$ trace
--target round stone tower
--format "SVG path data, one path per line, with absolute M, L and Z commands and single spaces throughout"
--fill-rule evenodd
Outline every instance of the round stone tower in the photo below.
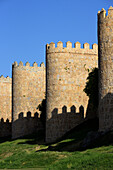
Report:
M 27 62 L 25 67 L 21 61 L 18 66 L 17 62 L 14 62 L 13 66 L 12 67 L 12 111 L 13 122 L 12 125 L 12 138 L 16 138 L 21 136 L 24 135 L 31 133 L 32 130 L 37 128 L 38 127 L 36 123 L 38 120 L 34 123 L 34 119 L 36 114 L 38 110 L 37 109 L 38 106 L 42 101 L 45 97 L 45 67 L 43 62 L 41 65 L 41 67 L 38 67 L 36 62 L 32 65 L 34 66 L 30 66 L 30 63 Z
M 47 44 L 46 55 L 46 95 L 47 99 L 46 112 L 47 113 L 46 120 L 46 141 L 49 142 L 53 141 L 60 137 L 72 128 L 79 124 L 81 122 L 80 111 L 81 105 L 84 111 L 84 117 L 86 117 L 86 113 L 88 102 L 88 97 L 83 90 L 85 87 L 86 81 L 88 74 L 88 70 L 90 70 L 93 68 L 98 66 L 98 48 L 97 44 L 93 44 L 92 49 L 89 48 L 89 44 L 87 43 L 84 44 L 83 48 L 81 48 L 81 44 L 78 42 L 75 43 L 75 47 L 73 49 L 72 44 L 69 40 L 66 44 L 66 47 L 63 47 L 63 43 L 61 41 L 57 43 L 57 47 L 55 47 L 55 43 L 53 43 Z M 74 114 L 72 110 L 74 110 Z
M 18 116 L 22 111 L 25 117 L 27 116 L 27 112 L 29 111 L 33 114 L 31 115 L 34 116 L 34 114 L 37 110 L 38 105 L 40 104 L 45 97 L 45 67 L 43 62 L 41 65 L 41 67 L 38 67 L 36 62 L 34 62 L 33 66 L 30 66 L 30 62 L 29 64 L 28 61 L 24 67 L 22 62 L 20 62 L 19 65 L 15 61 L 12 67 L 12 77 L 13 91 L 12 89 L 13 95 L 12 93 L 13 99 L 12 103 L 13 117 L 13 122 L 19 118 Z
M 102 10 L 98 12 L 98 43 L 99 47 L 98 48 L 99 54 L 98 52 L 99 58 L 99 129 L 100 131 L 104 131 L 108 130 L 113 129 L 113 7 L 110 7 L 108 11 L 108 15 L 106 15 L 106 13 L 105 9 L 102 9 Z

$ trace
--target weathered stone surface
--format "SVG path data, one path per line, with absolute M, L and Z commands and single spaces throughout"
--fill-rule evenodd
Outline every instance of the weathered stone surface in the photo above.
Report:
M 18 121 L 19 117 L 20 114 L 23 113 L 23 117 L 27 117 L 27 112 L 31 112 L 31 117 L 34 117 L 34 114 L 38 111 L 37 108 L 38 106 L 42 101 L 45 97 L 45 67 L 43 63 L 40 68 L 39 66 L 38 68 L 36 61 L 33 65 L 33 67 L 28 63 L 26 63 L 26 67 L 25 65 L 24 67 L 22 62 L 20 62 L 19 65 L 16 63 L 13 64 L 12 71 L 12 95 L 13 99 L 12 103 L 13 115 L 12 119 L 13 123 L 12 128 L 12 137 L 15 138 L 19 137 L 22 132 L 22 135 L 25 135 L 31 132 L 35 126 L 35 124 L 33 127 L 33 121 L 29 120 L 28 125 L 25 120 Z M 23 127 L 23 133 L 21 129 L 21 128 L 24 123 L 26 124 Z M 30 129 L 26 127 L 30 125 L 29 124 L 31 125 L 31 131 Z
M 5 123 L 2 118 L 0 121 L 0 137 L 5 137 L 13 135 L 12 134 L 12 123 L 8 121 L 10 119 L 7 119 Z
M 11 122 L 12 118 L 11 119 L 12 113 L 12 79 L 8 77 L 4 78 L 6 77 L 1 76 L 0 79 L 0 119 L 4 118 L 3 119 L 5 123 L 7 119 Z
M 44 130 L 43 125 L 40 119 L 39 117 L 38 119 L 38 113 L 36 116 L 36 112 L 34 116 L 35 117 L 30 117 L 32 116 L 28 114 L 27 117 L 23 117 L 23 114 L 22 116 L 20 112 L 19 118 L 15 121 L 12 123 L 12 127 L 13 131 L 12 136 L 13 139 L 21 137 L 27 135 L 38 132 L 40 130 Z
M 54 43 L 47 44 L 46 58 L 47 68 L 46 66 L 47 75 L 46 79 L 47 87 L 46 91 L 47 99 L 47 106 L 46 111 L 47 115 L 46 124 L 46 141 L 50 142 L 53 141 L 59 137 L 60 137 L 69 130 L 79 124 L 83 119 L 80 118 L 79 113 L 79 107 L 83 105 L 84 113 L 84 117 L 86 117 L 86 111 L 88 103 L 88 98 L 83 90 L 85 86 L 86 81 L 88 74 L 88 70 L 90 70 L 95 67 L 98 67 L 98 49 L 96 44 L 93 45 L 93 49 L 89 49 L 89 44 L 87 43 L 84 44 L 84 49 L 80 48 L 80 43 L 77 42 L 75 45 L 75 48 L 72 48 L 72 43 L 68 41 L 67 44 L 66 48 L 63 48 L 63 44 L 62 42 L 58 42 L 58 44 L 56 48 Z M 75 105 L 78 116 L 77 118 L 76 113 L 71 118 L 71 115 L 70 108 Z M 56 108 L 58 111 L 58 117 L 55 119 L 52 114 L 53 113 Z M 69 115 L 68 117 L 64 117 L 67 115 L 62 110 L 63 106 L 65 106 Z M 60 116 L 61 114 L 61 118 L 59 118 Z M 63 121 L 65 122 L 63 125 Z
M 113 129 L 113 77 L 113 54 L 113 7 L 110 7 L 108 11 L 108 15 L 106 15 L 106 12 L 103 8 L 98 14 L 98 34 L 99 52 L 99 129 L 100 131 L 104 131 Z

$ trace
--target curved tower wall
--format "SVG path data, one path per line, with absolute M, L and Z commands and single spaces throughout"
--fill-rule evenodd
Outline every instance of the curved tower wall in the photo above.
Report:
M 103 8 L 102 10 L 98 12 L 98 35 L 99 53 L 99 93 L 99 130 L 102 131 L 113 129 L 113 7 L 110 7 L 108 11 L 108 15 L 106 15 L 106 12 Z
M 6 78 L 2 76 L 0 78 L 0 121 L 3 117 L 4 122 L 8 121 L 11 122 L 12 120 L 12 79 L 10 77 L 6 77 Z
M 29 110 L 33 115 L 37 110 L 37 107 L 42 101 L 45 97 L 45 67 L 42 63 L 41 67 L 39 67 L 38 68 L 37 63 L 34 63 L 33 67 L 28 63 L 26 63 L 26 67 L 25 65 L 24 67 L 22 62 L 19 63 L 19 65 L 15 62 L 13 65 L 12 70 L 13 94 L 13 121 L 14 121 L 19 118 L 18 117 L 19 113 L 24 112 L 24 116 L 26 116 L 26 114 Z
M 12 67 L 12 88 L 13 86 L 12 95 L 13 99 L 12 103 L 13 119 L 12 134 L 13 138 L 14 138 L 28 134 L 28 132 L 26 132 L 28 128 L 26 127 L 23 128 L 19 125 L 22 124 L 22 119 L 19 119 L 20 117 L 34 117 L 36 112 L 38 112 L 37 108 L 38 106 L 42 101 L 45 97 L 45 67 L 43 63 L 42 63 L 40 67 L 37 66 L 37 63 L 34 63 L 33 66 L 29 66 L 31 65 L 27 62 L 25 66 L 24 67 L 22 62 L 19 63 L 19 65 L 15 62 Z M 27 112 L 31 112 L 31 115 L 27 116 Z M 21 131 L 26 131 L 24 132 L 26 133 L 22 132 L 22 134 L 21 135 Z M 37 126 L 35 125 L 34 125 L 32 126 Z M 27 127 L 27 122 L 26 125 Z M 31 124 L 33 124 L 32 122 Z M 30 130 L 29 131 L 30 133 Z
M 46 121 L 46 141 L 50 142 L 55 140 L 59 137 L 60 137 L 65 133 L 72 128 L 71 125 L 71 116 L 68 121 L 69 127 L 65 130 L 64 131 L 65 127 L 63 127 L 59 126 L 59 122 L 58 118 L 53 118 L 53 112 L 58 109 L 58 114 L 63 113 L 62 109 L 65 105 L 67 109 L 67 112 L 70 112 L 70 108 L 73 106 L 77 107 L 76 108 L 76 112 L 80 112 L 79 111 L 80 106 L 83 106 L 84 110 L 84 118 L 86 115 L 86 111 L 88 102 L 88 98 L 83 90 L 85 86 L 86 81 L 88 74 L 88 69 L 90 70 L 95 67 L 98 67 L 98 48 L 97 44 L 93 44 L 93 48 L 89 50 L 89 44 L 87 43 L 84 44 L 84 48 L 81 48 L 81 44 L 79 42 L 75 43 L 75 48 L 72 48 L 72 43 L 67 41 L 66 48 L 63 47 L 63 43 L 62 42 L 58 42 L 56 48 L 54 43 L 47 44 L 46 55 L 46 74 L 47 74 L 46 78 L 46 83 L 47 107 L 46 114 L 47 112 Z M 80 121 L 79 119 L 77 123 L 76 119 L 75 122 L 73 126 L 76 126 Z M 64 120 L 65 118 L 62 114 L 62 119 Z M 63 131 L 62 133 L 60 132 Z

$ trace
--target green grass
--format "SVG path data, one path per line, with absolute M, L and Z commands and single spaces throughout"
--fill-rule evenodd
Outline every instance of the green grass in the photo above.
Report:
M 22 168 L 27 169 L 29 168 L 57 170 L 75 169 L 79 169 L 98 170 L 103 169 L 101 170 L 107 169 L 105 170 L 113 169 L 113 145 L 112 147 L 113 141 L 112 142 L 113 137 L 113 133 L 109 133 L 105 135 L 101 138 L 96 141 L 93 146 L 95 148 L 79 151 L 82 141 L 89 131 L 96 131 L 98 127 L 98 122 L 94 120 L 95 121 L 83 123 L 83 125 L 77 127 L 70 132 L 66 134 L 63 138 L 56 142 L 51 144 L 46 145 L 43 140 L 43 135 L 40 131 L 40 134 L 35 134 L 31 136 L 26 137 L 23 139 L 12 140 L 8 139 L 1 139 L 0 142 L 0 169 L 20 169 Z

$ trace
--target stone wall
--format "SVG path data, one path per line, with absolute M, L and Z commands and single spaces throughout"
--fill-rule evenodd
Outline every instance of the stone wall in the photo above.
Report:
M 13 122 L 12 127 L 13 125 L 13 131 L 12 138 L 16 138 L 23 137 L 23 136 L 38 132 L 40 130 L 44 130 L 43 124 L 42 123 L 37 112 L 33 115 L 35 116 L 31 116 L 31 112 L 27 112 L 27 116 L 24 116 L 24 113 L 22 112 L 18 115 L 18 119 L 17 120 Z
M 45 97 L 45 67 L 43 62 L 39 68 L 37 65 L 37 63 L 34 63 L 33 66 L 29 66 L 31 65 L 27 62 L 25 66 L 24 67 L 22 62 L 19 63 L 19 66 L 16 61 L 13 65 L 12 70 L 12 83 L 13 91 L 12 89 L 13 102 L 12 100 L 13 115 L 12 134 L 13 138 L 15 138 L 16 131 L 19 135 L 19 130 L 21 125 L 17 124 L 17 122 L 19 114 L 23 112 L 24 113 L 24 117 L 27 117 L 27 112 L 31 111 L 31 117 L 34 117 L 34 114 L 38 111 L 37 108 L 38 106 L 42 101 Z M 19 121 L 20 123 L 22 122 L 20 121 Z M 26 135 L 25 132 L 24 135 Z M 16 126 L 15 124 L 16 122 Z
M 113 7 L 110 7 L 108 11 L 108 15 L 106 15 L 106 12 L 103 8 L 102 10 L 98 12 L 98 34 L 99 52 L 99 129 L 100 131 L 104 131 L 113 129 Z
M 87 43 L 84 44 L 84 48 L 81 48 L 81 44 L 79 42 L 75 43 L 75 48 L 72 48 L 72 43 L 67 41 L 66 48 L 63 47 L 63 43 L 58 41 L 56 49 L 54 43 L 47 44 L 46 57 L 46 75 L 47 73 L 46 82 L 46 89 L 47 101 L 46 114 L 47 112 L 46 121 L 46 141 L 49 142 L 53 141 L 62 135 L 60 135 L 60 127 L 56 121 L 53 123 L 51 123 L 51 126 L 57 127 L 55 128 L 54 128 L 52 133 L 51 134 L 50 122 L 48 125 L 48 123 L 52 118 L 52 112 L 53 112 L 55 108 L 57 108 L 59 113 L 62 113 L 62 107 L 65 105 L 67 108 L 67 112 L 70 112 L 70 108 L 73 106 L 76 106 L 76 112 L 79 112 L 79 107 L 82 105 L 84 109 L 84 117 L 86 117 L 86 113 L 88 102 L 88 98 L 83 90 L 85 86 L 87 75 L 88 77 L 88 71 L 95 67 L 98 67 L 98 48 L 97 44 L 93 44 L 93 48 L 89 50 L 89 44 Z M 55 131 L 57 128 L 59 132 L 59 134 L 56 134 Z
M 12 135 L 12 129 L 11 126 L 12 128 L 12 124 L 13 123 L 9 122 L 8 118 L 5 123 L 3 119 L 3 117 L 0 121 L 0 138 L 3 137 L 7 137 Z
M 49 133 L 50 133 L 49 137 L 51 137 L 48 141 L 46 137 L 47 142 L 51 142 L 56 140 L 57 139 L 61 137 L 67 132 L 84 121 L 84 110 L 83 106 L 80 106 L 78 114 L 76 111 L 76 107 L 74 106 L 71 107 L 69 112 L 67 112 L 67 108 L 68 107 L 64 106 L 63 105 L 62 112 L 59 113 L 57 108 L 55 108 L 52 112 L 52 117 L 47 121 L 46 130 L 47 132 L 49 128 Z
M 4 78 L 6 77 L 1 76 L 0 79 L 0 119 L 4 118 L 3 119 L 5 123 L 7 119 L 11 122 L 12 116 L 12 79 L 8 77 Z

